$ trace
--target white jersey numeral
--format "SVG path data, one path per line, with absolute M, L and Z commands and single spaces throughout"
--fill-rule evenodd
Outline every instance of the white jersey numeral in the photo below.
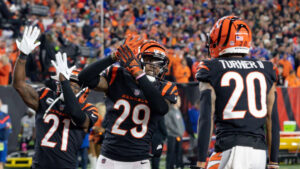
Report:
M 233 110 L 235 107 L 244 89 L 243 79 L 241 75 L 239 73 L 235 72 L 228 72 L 224 74 L 221 80 L 221 87 L 226 87 L 230 86 L 230 80 L 234 80 L 236 85 L 234 90 L 225 107 L 223 113 L 223 119 L 232 119 L 243 118 L 245 115 L 246 111 L 235 111 Z
M 41 146 L 43 146 L 53 148 L 55 147 L 57 143 L 55 142 L 49 141 L 49 140 L 56 131 L 58 129 L 59 125 L 59 118 L 57 115 L 51 114 L 49 114 L 45 117 L 44 122 L 44 123 L 48 123 L 51 121 L 53 121 L 53 123 L 52 125 L 41 141 Z M 70 119 L 64 119 L 62 122 L 64 123 L 62 135 L 61 150 L 63 151 L 67 151 L 68 139 L 69 135 Z
M 246 80 L 246 87 L 247 93 L 248 107 L 249 111 L 254 117 L 259 118 L 265 117 L 267 113 L 266 97 L 267 91 L 267 86 L 266 82 L 265 77 L 262 73 L 258 72 L 252 72 L 247 75 Z M 241 95 L 244 90 L 244 81 L 242 77 L 239 73 L 231 71 L 226 73 L 225 73 L 221 79 L 221 87 L 226 87 L 230 86 L 230 80 L 234 80 L 235 84 L 235 88 L 225 107 L 223 111 L 223 118 L 224 120 L 233 119 L 243 119 L 246 113 L 246 110 L 242 110 L 236 111 L 234 109 L 236 105 L 239 100 Z M 259 110 L 257 109 L 254 80 L 258 80 L 260 88 L 260 95 L 261 109 Z
M 150 109 L 147 105 L 143 104 L 139 104 L 135 106 L 132 111 L 132 121 L 137 125 L 141 125 L 141 131 L 138 131 L 138 127 L 137 126 L 130 129 L 130 132 L 133 137 L 138 138 L 142 138 L 147 132 L 148 128 L 148 124 L 150 117 Z M 121 106 L 123 107 L 123 111 L 120 117 L 118 117 L 113 126 L 111 132 L 114 134 L 120 135 L 124 135 L 126 134 L 128 130 L 122 129 L 121 130 L 120 126 L 128 117 L 130 115 L 131 107 L 128 101 L 123 99 L 121 99 L 117 101 L 114 106 L 114 109 L 119 110 Z M 140 119 L 140 113 L 143 112 L 144 112 L 144 116 Z

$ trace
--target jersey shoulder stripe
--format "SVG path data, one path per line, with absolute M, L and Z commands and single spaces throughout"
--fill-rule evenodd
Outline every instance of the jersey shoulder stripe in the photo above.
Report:
M 38 90 L 38 94 L 40 95 L 39 99 L 41 100 L 42 99 L 47 95 L 49 91 L 50 91 L 52 90 L 46 87 L 44 87 Z
M 172 83 L 171 82 L 167 82 L 167 83 L 163 88 L 162 92 L 161 93 L 163 97 L 167 92 L 169 88 L 170 90 L 170 88 L 172 85 Z

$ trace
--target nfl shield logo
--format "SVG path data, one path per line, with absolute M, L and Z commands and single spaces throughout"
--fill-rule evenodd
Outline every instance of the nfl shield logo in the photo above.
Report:
M 135 97 L 136 96 L 140 95 L 140 90 L 139 89 L 135 89 L 134 92 Z
M 102 164 L 105 164 L 106 163 L 106 159 L 103 158 L 101 161 Z

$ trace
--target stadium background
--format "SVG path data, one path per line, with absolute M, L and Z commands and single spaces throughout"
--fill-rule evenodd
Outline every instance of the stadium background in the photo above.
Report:
M 112 0 L 108 1 L 92 0 L 34 0 L 30 1 L 20 0 L 1 0 L 0 51 L 0 86 L 0 97 L 8 107 L 8 112 L 12 119 L 13 131 L 9 139 L 9 152 L 15 151 L 17 147 L 17 138 L 20 128 L 20 119 L 26 111 L 26 106 L 10 86 L 12 69 L 18 54 L 16 46 L 14 42 L 23 30 L 23 25 L 28 24 L 39 26 L 43 32 L 40 39 L 42 44 L 38 50 L 28 58 L 26 67 L 27 81 L 35 87 L 45 84 L 50 87 L 54 85 L 49 77 L 54 70 L 50 63 L 56 51 L 63 51 L 67 52 L 70 64 L 75 64 L 81 68 L 99 58 L 106 57 L 114 51 L 128 34 L 141 34 L 144 38 L 157 40 L 168 48 L 168 56 L 171 62 L 167 78 L 180 84 L 180 94 L 183 99 L 182 111 L 186 125 L 187 133 L 191 132 L 187 111 L 195 102 L 197 95 L 194 75 L 199 61 L 207 58 L 206 36 L 215 21 L 225 15 L 236 15 L 246 20 L 253 32 L 253 41 L 251 51 L 248 57 L 271 61 L 277 67 L 277 75 L 286 82 L 278 81 L 278 107 L 281 131 L 284 130 L 284 121 L 296 121 L 296 131 L 299 131 L 300 119 L 300 65 L 300 11 L 300 1 L 294 0 L 218 0 L 209 1 L 201 0 Z M 299 150 L 299 142 L 289 142 L 292 153 L 286 152 L 287 157 L 295 153 L 295 148 Z M 102 102 L 103 94 L 99 97 L 95 96 L 88 98 L 93 103 Z M 290 138 L 299 138 L 298 132 L 283 136 Z

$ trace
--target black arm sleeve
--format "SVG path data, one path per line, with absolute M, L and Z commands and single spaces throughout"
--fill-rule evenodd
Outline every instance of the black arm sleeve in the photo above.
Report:
M 64 96 L 64 100 L 65 102 L 66 108 L 72 119 L 75 123 L 78 127 L 79 126 L 83 125 L 86 119 L 86 114 L 83 112 L 82 111 L 77 99 L 76 99 L 75 95 L 72 90 L 70 86 L 70 82 L 67 80 L 61 82 L 63 92 Z
M 167 103 L 164 98 L 161 94 L 148 79 L 146 76 L 147 75 L 145 75 L 138 79 L 138 81 L 143 92 L 149 103 L 150 108 L 156 113 L 158 114 L 165 115 L 168 111 L 169 108 Z
M 198 142 L 197 140 L 198 146 L 198 161 L 203 162 L 205 162 L 207 157 L 210 138 L 211 128 L 211 90 L 208 89 L 208 90 L 201 91 L 200 96 L 200 113 L 198 123 Z
M 84 87 L 88 87 L 92 89 L 96 87 L 99 82 L 100 78 L 99 74 L 109 66 L 114 63 L 114 62 L 111 56 L 109 56 L 95 62 L 91 64 L 80 72 L 78 77 L 80 84 Z
M 279 147 L 280 137 L 280 130 L 278 114 L 277 105 L 277 93 L 275 93 L 275 99 L 272 111 L 272 139 L 271 146 L 270 161 L 274 162 L 278 162 Z

